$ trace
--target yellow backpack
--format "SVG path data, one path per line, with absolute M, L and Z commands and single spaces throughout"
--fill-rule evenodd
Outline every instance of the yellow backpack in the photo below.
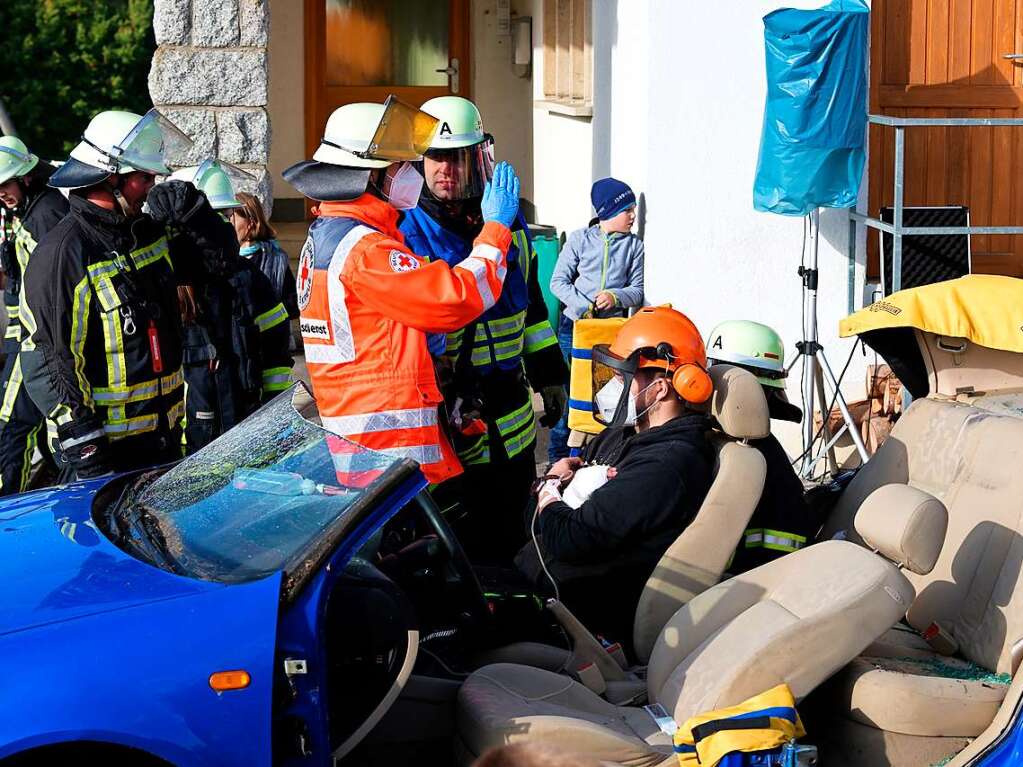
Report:
M 602 319 L 581 319 L 574 322 L 571 362 L 568 426 L 571 430 L 593 435 L 601 433 L 605 427 L 595 420 L 592 413 L 592 350 L 595 345 L 612 343 L 622 325 L 626 322 L 626 317 Z

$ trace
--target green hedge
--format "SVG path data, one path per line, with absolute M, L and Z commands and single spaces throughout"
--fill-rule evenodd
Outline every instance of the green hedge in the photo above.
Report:
M 0 0 L 0 95 L 19 133 L 33 151 L 46 159 L 63 159 L 79 139 L 91 116 L 104 109 L 126 109 L 142 113 L 151 106 L 146 83 L 155 46 L 152 28 L 153 0 Z

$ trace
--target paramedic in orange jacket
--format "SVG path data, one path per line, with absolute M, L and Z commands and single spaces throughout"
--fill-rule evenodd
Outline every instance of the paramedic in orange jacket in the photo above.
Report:
M 439 421 L 441 401 L 425 333 L 446 333 L 463 327 L 492 306 L 501 293 L 511 235 L 509 228 L 518 208 L 519 181 L 507 163 L 498 165 L 483 197 L 484 227 L 467 258 L 450 268 L 443 260 L 429 261 L 409 251 L 397 226 L 400 211 L 417 205 L 423 180 L 410 162 L 393 162 L 380 147 L 407 159 L 429 146 L 437 121 L 421 112 L 413 118 L 422 132 L 423 120 L 433 121 L 416 140 L 409 131 L 404 152 L 379 141 L 378 130 L 401 123 L 394 119 L 383 120 L 384 104 L 355 103 L 339 107 L 327 121 L 324 138 L 313 159 L 288 168 L 283 175 L 296 189 L 321 204 L 301 253 L 297 281 L 300 324 L 311 382 L 324 427 L 380 454 L 417 460 L 429 482 L 438 483 L 461 473 L 461 467 Z M 354 450 L 345 452 L 340 442 L 332 447 L 339 475 L 355 485 L 369 483 L 379 472 L 380 460 Z

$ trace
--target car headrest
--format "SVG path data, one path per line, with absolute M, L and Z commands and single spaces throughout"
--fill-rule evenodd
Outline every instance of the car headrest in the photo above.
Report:
M 710 413 L 716 420 L 722 431 L 729 436 L 736 439 L 761 439 L 770 435 L 770 418 L 767 400 L 760 383 L 753 374 L 746 370 L 735 366 L 724 364 L 718 364 L 709 368 L 708 372 L 713 382 L 714 388 L 710 404 Z
M 926 492 L 905 484 L 887 484 L 873 491 L 862 503 L 855 517 L 855 529 L 870 548 L 898 565 L 918 574 L 927 574 L 933 569 L 942 548 L 948 523 L 948 511 L 941 501 Z

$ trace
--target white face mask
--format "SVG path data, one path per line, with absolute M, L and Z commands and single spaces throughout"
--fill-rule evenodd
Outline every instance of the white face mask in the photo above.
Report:
M 595 403 L 601 416 L 605 423 L 611 424 L 624 390 L 624 384 L 622 379 L 615 377 L 602 387 L 594 397 Z M 622 425 L 627 426 L 635 426 L 639 418 L 644 415 L 653 407 L 654 403 L 644 409 L 642 413 L 637 413 L 636 404 L 637 397 L 651 387 L 653 382 L 635 394 L 628 397 L 627 412 L 625 419 Z
M 424 181 L 422 176 L 411 163 L 405 162 L 397 169 L 391 178 L 387 195 L 388 201 L 396 210 L 408 210 L 416 207 L 419 201 Z
M 612 423 L 624 390 L 624 384 L 622 378 L 614 377 L 597 392 L 594 399 L 602 420 L 607 424 Z M 624 425 L 633 425 L 636 420 L 635 400 L 630 395 L 628 403 L 628 411 Z

